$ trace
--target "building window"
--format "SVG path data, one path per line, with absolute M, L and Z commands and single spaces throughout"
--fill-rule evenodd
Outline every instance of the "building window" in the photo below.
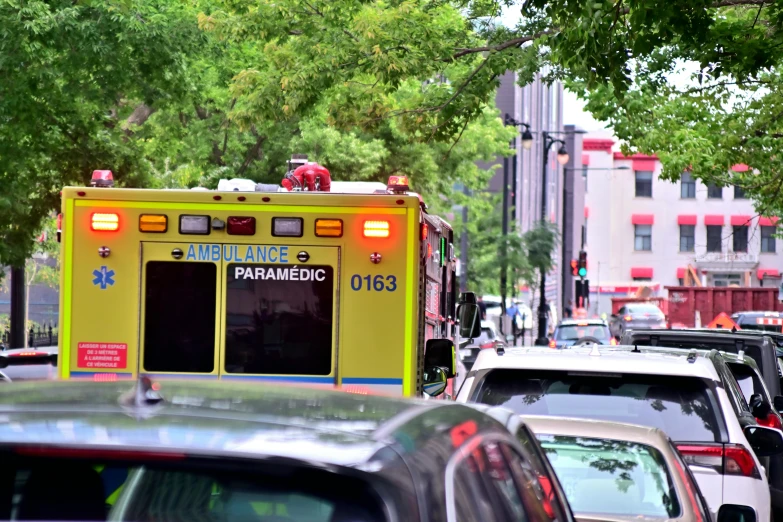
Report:
M 678 286 L 684 286 L 684 278 L 678 278 Z
M 776 227 L 772 226 L 761 226 L 761 252 L 768 253 L 776 253 L 776 246 L 775 231 Z
M 686 172 L 681 175 L 681 199 L 691 199 L 695 198 L 696 182 L 692 177 L 690 173 Z
M 733 235 L 732 233 L 733 241 L 733 252 L 748 252 L 748 226 L 743 225 L 741 226 L 733 226 Z
M 651 233 L 652 225 L 635 225 L 635 251 L 651 251 Z
M 740 187 L 741 186 L 734 185 L 734 199 L 747 199 L 744 188 Z
M 680 252 L 693 252 L 695 248 L 695 225 L 680 225 Z
M 649 171 L 636 171 L 635 176 L 635 197 L 643 197 L 652 198 L 652 181 L 653 173 Z
M 722 199 L 722 193 L 723 187 L 719 186 L 714 183 L 709 183 L 707 186 L 707 195 L 708 199 Z
M 718 225 L 706 225 L 707 235 L 707 243 L 706 248 L 707 252 L 722 252 L 722 239 L 721 234 L 722 230 L 722 226 Z
M 635 277 L 633 278 L 632 278 L 634 282 L 651 282 L 652 280 L 651 278 L 641 277 Z

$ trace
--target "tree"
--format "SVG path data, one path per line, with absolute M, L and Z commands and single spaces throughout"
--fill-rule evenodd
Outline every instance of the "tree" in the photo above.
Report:
M 192 84 L 187 74 L 187 54 L 198 47 L 204 39 L 196 24 L 194 7 L 186 3 L 163 0 L 129 0 L 82 2 L 34 0 L 22 3 L 2 0 L 0 4 L 0 179 L 0 265 L 22 266 L 33 250 L 35 231 L 59 202 L 58 191 L 65 185 L 86 183 L 92 170 L 99 165 L 113 170 L 118 183 L 134 187 L 142 183 L 150 170 L 129 135 L 159 107 L 187 95 Z
M 521 240 L 527 261 L 526 270 L 521 270 L 519 276 L 522 281 L 531 288 L 531 299 L 536 290 L 540 290 L 539 284 L 542 273 L 549 273 L 554 265 L 554 256 L 559 240 L 559 233 L 556 224 L 546 221 L 539 221 L 533 228 L 522 234 Z M 531 309 L 535 308 L 531 302 Z

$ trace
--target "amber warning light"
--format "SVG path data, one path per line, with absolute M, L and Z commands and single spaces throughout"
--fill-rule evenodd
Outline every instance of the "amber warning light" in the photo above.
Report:
M 389 221 L 364 221 L 364 231 L 363 233 L 364 237 L 379 238 L 385 238 L 389 237 L 390 232 L 389 225 Z
M 398 192 L 407 192 L 409 189 L 409 182 L 407 176 L 390 176 L 387 185 L 387 190 L 397 193 Z
M 119 227 L 119 218 L 118 214 L 110 213 L 93 213 L 91 217 L 91 229 L 94 231 L 117 231 Z

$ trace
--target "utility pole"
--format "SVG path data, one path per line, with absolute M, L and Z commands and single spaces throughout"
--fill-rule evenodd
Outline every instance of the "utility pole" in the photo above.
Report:
M 11 267 L 10 301 L 10 327 L 9 348 L 24 348 L 26 344 L 26 331 L 25 318 L 26 314 L 25 293 L 25 269 L 23 265 L 22 267 Z

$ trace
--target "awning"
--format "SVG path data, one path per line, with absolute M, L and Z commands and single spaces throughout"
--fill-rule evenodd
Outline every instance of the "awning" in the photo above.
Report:
M 766 277 L 775 278 L 780 277 L 780 272 L 776 269 L 762 269 L 757 269 L 757 276 L 760 281 Z
M 720 226 L 724 225 L 725 219 L 723 215 L 704 215 L 704 221 L 705 225 L 720 225 Z
M 776 217 L 759 217 L 759 226 L 776 226 L 780 218 Z
M 589 218 L 589 213 L 590 215 L 589 208 L 590 207 L 585 206 L 584 209 L 584 217 L 585 219 Z
M 632 214 L 632 224 L 637 225 L 654 225 L 654 214 Z
M 676 271 L 676 277 L 679 279 L 684 279 L 686 270 L 687 269 L 683 267 L 679 267 Z
M 653 268 L 649 267 L 631 267 L 631 278 L 653 278 Z
M 632 163 L 632 167 L 634 171 L 654 171 L 656 164 L 656 159 L 634 159 Z
M 697 223 L 697 216 L 695 215 L 678 215 L 678 224 L 681 225 L 696 225 Z
M 751 222 L 752 216 L 748 215 L 732 215 L 730 219 L 731 226 L 749 226 Z

